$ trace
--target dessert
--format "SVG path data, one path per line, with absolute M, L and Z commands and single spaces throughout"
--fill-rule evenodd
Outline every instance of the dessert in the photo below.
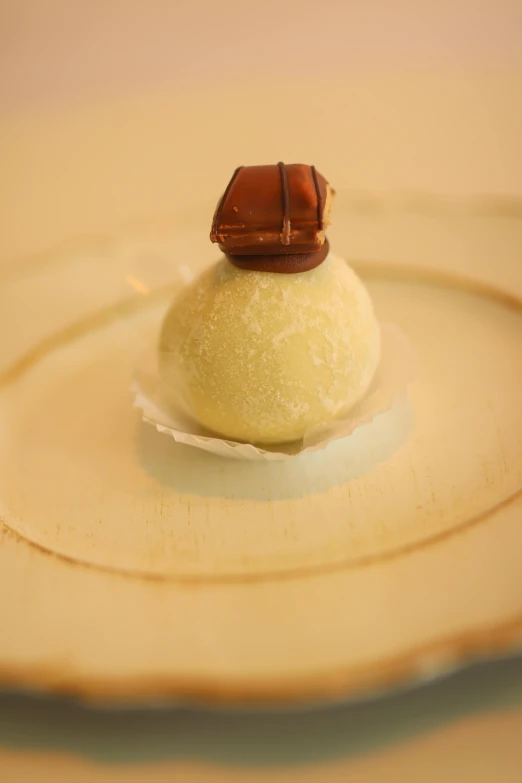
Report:
M 160 374 L 175 403 L 200 424 L 224 438 L 260 444 L 275 444 L 301 439 L 307 431 L 346 413 L 367 391 L 378 365 L 380 349 L 380 332 L 367 289 L 345 261 L 331 253 L 325 234 L 334 193 L 324 178 L 312 166 L 278 164 L 274 166 L 256 166 L 237 169 L 215 211 L 210 239 L 218 244 L 224 255 L 178 296 L 166 316 L 160 338 Z

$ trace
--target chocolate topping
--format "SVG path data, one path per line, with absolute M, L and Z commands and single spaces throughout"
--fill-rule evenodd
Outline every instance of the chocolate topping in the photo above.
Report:
M 326 258 L 329 252 L 329 243 L 326 239 L 320 250 L 315 252 L 301 253 L 289 253 L 277 255 L 248 255 L 226 254 L 227 259 L 234 265 L 240 268 L 253 271 L 270 272 L 289 274 L 299 273 L 311 270 L 320 265 Z
M 283 222 L 281 240 L 282 244 L 286 245 L 290 245 L 291 228 L 289 212 L 289 203 L 288 178 L 285 164 L 279 161 L 278 166 L 280 171 L 281 177 L 282 200 L 283 208 Z
M 324 229 L 324 221 L 323 217 L 324 213 L 324 204 L 320 186 L 317 172 L 315 166 L 311 165 L 311 170 L 313 178 L 316 191 L 317 201 L 317 217 L 319 229 L 322 230 Z
M 217 242 L 224 253 L 231 255 L 282 255 L 311 254 L 320 250 L 325 240 L 324 233 L 329 197 L 333 192 L 324 178 L 312 165 L 280 163 L 276 165 L 243 167 L 236 169 L 215 212 L 210 237 L 212 242 Z

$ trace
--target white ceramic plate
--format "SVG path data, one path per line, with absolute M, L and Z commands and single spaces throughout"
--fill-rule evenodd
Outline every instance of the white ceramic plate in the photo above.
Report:
M 473 657 L 513 650 L 522 640 L 522 210 L 479 202 L 451 206 L 425 200 L 355 198 L 339 197 L 331 242 L 367 279 L 380 320 L 395 322 L 409 338 L 418 356 L 417 379 L 407 398 L 355 434 L 321 452 L 282 463 L 244 463 L 225 460 L 176 443 L 141 422 L 128 390 L 137 359 L 154 339 L 173 290 L 214 256 L 206 235 L 212 207 L 173 217 L 165 226 L 143 227 L 117 239 L 87 242 L 3 270 L 0 288 L 0 673 L 2 683 L 77 694 L 87 698 L 130 701 L 187 698 L 236 702 L 285 702 L 350 696 L 438 674 Z

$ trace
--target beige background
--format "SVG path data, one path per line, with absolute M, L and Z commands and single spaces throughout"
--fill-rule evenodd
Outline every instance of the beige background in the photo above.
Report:
M 0 83 L 0 101 L 10 109 L 42 106 L 152 88 L 190 89 L 201 84 L 219 93 L 223 87 L 268 79 L 283 84 L 288 80 L 326 80 L 403 71 L 477 69 L 483 73 L 495 68 L 514 69 L 522 64 L 521 46 L 522 5 L 516 0 L 368 0 L 363 3 L 346 0 L 324 0 L 320 3 L 303 0 L 264 0 L 259 5 L 241 0 L 88 0 L 1 0 L 3 65 Z M 320 92 L 311 97 L 303 112 L 322 109 Z
M 266 0 L 260 5 L 232 0 L 222 2 L 177 0 L 3 0 L 0 6 L 0 254 L 2 260 L 41 250 L 81 234 L 103 231 L 130 220 L 156 215 L 202 200 L 214 201 L 236 165 L 280 159 L 312 161 L 339 188 L 436 192 L 441 193 L 522 195 L 522 4 L 517 0 L 424 0 L 370 0 L 364 3 L 330 0 L 317 4 L 295 0 Z
M 215 197 L 236 164 L 280 159 L 312 161 L 339 187 L 365 191 L 430 191 L 459 198 L 487 194 L 522 196 L 522 2 L 471 0 L 431 2 L 295 2 L 174 2 L 119 0 L 2 0 L 0 8 L 0 262 L 6 264 L 82 234 L 96 233 Z M 111 764 L 99 758 L 94 761 L 74 741 L 45 745 L 45 720 L 35 721 L 22 744 L 8 740 L 0 751 L 0 778 L 11 781 L 33 778 L 53 780 L 173 780 L 432 781 L 519 781 L 522 764 L 522 700 L 503 708 L 497 694 L 515 690 L 522 677 L 519 666 L 488 670 L 473 683 L 485 697 L 463 717 L 458 712 L 467 692 L 444 685 L 441 723 L 419 735 L 412 729 L 416 719 L 441 704 L 430 694 L 390 715 L 390 722 L 401 721 L 406 735 L 375 748 L 288 771 L 280 764 L 264 770 L 256 761 L 238 768 L 229 761 L 198 760 L 197 751 L 185 758 Z M 97 738 L 90 719 L 51 707 L 57 737 L 65 723 Z M 190 725 L 201 749 L 218 730 L 219 721 L 202 716 Z M 117 718 L 106 724 L 103 746 L 109 759 L 111 737 L 122 730 Z M 327 742 L 318 722 L 316 730 L 303 738 L 304 744 Z M 12 702 L 1 703 L 0 715 L 7 723 L 14 708 Z M 380 711 L 367 716 L 369 736 Z M 274 738 L 259 732 L 259 748 Z M 234 744 L 233 732 L 222 743 Z

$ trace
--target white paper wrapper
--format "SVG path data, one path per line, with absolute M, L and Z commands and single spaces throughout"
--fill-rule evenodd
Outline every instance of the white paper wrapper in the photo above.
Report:
M 134 406 L 141 410 L 143 420 L 155 426 L 158 431 L 174 438 L 177 442 L 202 449 L 223 457 L 254 461 L 265 461 L 289 459 L 305 453 L 323 449 L 334 440 L 347 437 L 357 428 L 368 423 L 378 415 L 390 409 L 397 397 L 404 395 L 415 374 L 415 354 L 405 335 L 394 324 L 381 324 L 381 359 L 374 381 L 364 398 L 342 418 L 337 419 L 325 426 L 308 430 L 301 441 L 264 447 L 223 439 L 200 427 L 173 407 L 170 396 L 159 375 L 156 348 L 148 354 L 136 372 L 131 389 L 134 395 Z

